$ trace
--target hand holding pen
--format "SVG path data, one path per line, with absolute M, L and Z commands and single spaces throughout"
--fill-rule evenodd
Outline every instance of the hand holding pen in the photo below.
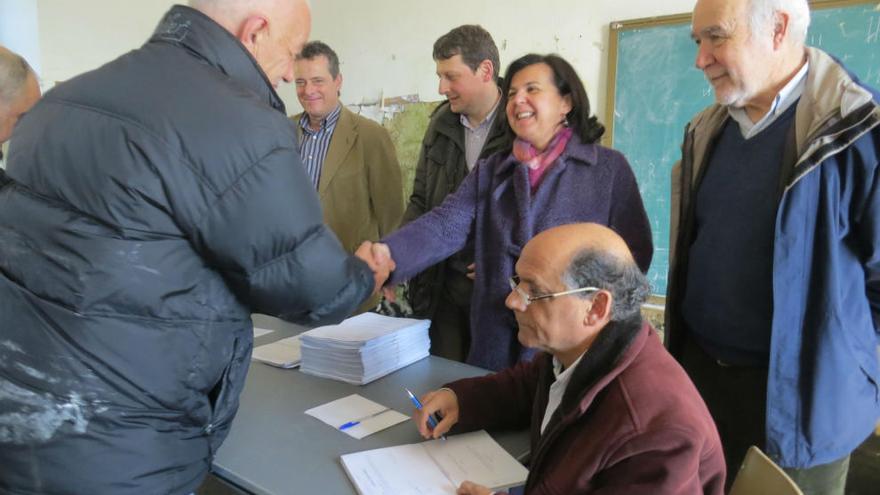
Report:
M 427 439 L 434 439 L 443 437 L 458 420 L 459 414 L 458 400 L 454 392 L 448 389 L 441 389 L 426 393 L 420 402 L 411 391 L 407 390 L 411 400 L 416 406 L 417 410 L 413 413 L 413 417 L 420 434 Z

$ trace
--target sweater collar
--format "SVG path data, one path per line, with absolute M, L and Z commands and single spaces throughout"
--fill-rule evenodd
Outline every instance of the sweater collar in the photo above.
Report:
M 175 5 L 168 11 L 160 22 L 149 42 L 168 43 L 181 46 L 206 63 L 216 68 L 236 82 L 242 85 L 254 93 L 262 100 L 275 109 L 286 114 L 285 106 L 254 58 L 236 38 L 224 28 L 200 11 L 181 5 Z

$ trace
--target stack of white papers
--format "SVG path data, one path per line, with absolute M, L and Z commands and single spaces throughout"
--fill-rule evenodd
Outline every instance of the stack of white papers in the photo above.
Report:
M 319 327 L 301 334 L 301 372 L 354 384 L 366 384 L 428 356 L 430 344 L 428 333 L 430 320 L 387 317 L 373 313 L 365 313 L 348 319 L 337 325 Z
M 254 348 L 252 355 L 252 359 L 274 366 L 285 368 L 294 368 L 300 365 L 301 355 L 299 335 L 279 340 L 275 342 Z
M 529 472 L 499 445 L 485 431 L 449 436 L 447 441 L 439 440 L 372 450 L 340 456 L 343 466 L 360 495 L 382 495 L 389 494 L 402 495 L 453 494 L 463 481 L 471 481 L 488 487 L 493 490 L 501 490 L 524 483 Z

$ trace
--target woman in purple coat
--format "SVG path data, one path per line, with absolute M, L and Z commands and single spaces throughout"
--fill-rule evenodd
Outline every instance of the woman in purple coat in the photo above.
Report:
M 510 290 L 508 282 L 523 246 L 535 235 L 551 227 L 570 223 L 591 222 L 605 225 L 616 231 L 627 243 L 641 269 L 647 271 L 653 254 L 651 230 L 634 176 L 623 154 L 596 144 L 605 129 L 592 115 L 584 87 L 571 65 L 559 56 L 529 54 L 514 61 L 507 70 L 502 89 L 503 104 L 511 131 L 516 137 L 511 151 L 497 153 L 478 163 L 456 191 L 437 207 L 375 244 L 365 243 L 359 251 L 363 257 L 372 257 L 373 266 L 385 259 L 396 265 L 386 285 L 398 284 L 462 249 L 470 239 L 474 242 L 476 271 L 471 310 L 471 342 L 467 363 L 498 371 L 534 354 L 518 342 L 515 318 L 503 303 Z

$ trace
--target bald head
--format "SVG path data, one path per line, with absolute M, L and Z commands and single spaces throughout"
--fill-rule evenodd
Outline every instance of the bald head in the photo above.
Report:
M 647 298 L 650 288 L 644 274 L 639 270 L 625 241 L 616 233 L 607 227 L 597 224 L 584 223 L 559 226 L 547 230 L 537 235 L 527 243 L 520 258 L 543 267 L 561 280 L 569 290 L 584 287 L 596 287 L 609 291 L 613 299 L 612 320 L 617 321 L 640 317 L 640 306 Z M 589 297 L 589 293 L 582 293 L 579 297 Z
M 621 263 L 627 262 L 634 263 L 632 255 L 624 240 L 616 233 L 607 227 L 598 224 L 588 223 L 582 223 L 558 226 L 540 233 L 528 242 L 523 252 L 534 250 L 536 255 L 545 256 L 556 263 L 567 265 L 578 251 L 593 250 L 603 252 L 620 260 Z
M 40 90 L 36 75 L 24 59 L 18 55 L 4 47 L 0 46 L 0 145 L 11 137 L 12 131 L 20 116 L 32 107 L 40 97 Z
M 309 2 L 305 0 L 190 0 L 189 5 L 208 16 L 236 37 L 254 58 L 272 85 L 276 88 L 281 81 L 289 82 L 293 81 L 293 61 L 309 37 L 311 25 Z

